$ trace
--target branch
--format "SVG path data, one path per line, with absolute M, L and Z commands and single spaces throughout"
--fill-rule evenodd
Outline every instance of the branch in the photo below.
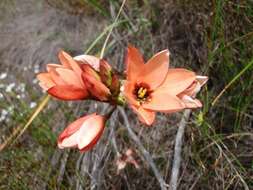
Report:
M 123 108 L 120 107 L 119 110 L 122 116 L 123 116 L 124 122 L 130 136 L 133 140 L 137 144 L 139 149 L 143 155 L 143 156 L 147 162 L 148 162 L 151 167 L 153 171 L 155 176 L 160 184 L 160 186 L 162 190 L 166 190 L 168 185 L 166 183 L 161 175 L 154 162 L 150 154 L 149 153 L 142 144 L 140 140 L 133 130 L 131 129 L 128 118 Z
M 191 112 L 191 110 L 185 110 L 182 118 L 179 124 L 178 130 L 176 136 L 174 152 L 174 156 L 172 170 L 171 178 L 169 186 L 170 186 L 170 190 L 176 190 L 177 188 L 178 176 L 181 163 L 181 157 L 182 145 L 183 137 L 186 125 L 187 125 L 187 120 L 188 122 Z

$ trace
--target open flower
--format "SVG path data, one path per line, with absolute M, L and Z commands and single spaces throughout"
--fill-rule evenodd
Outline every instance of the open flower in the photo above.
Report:
M 100 59 L 94 56 L 86 55 L 82 55 L 72 58 L 70 55 L 63 51 L 60 51 L 58 55 L 61 65 L 57 64 L 47 64 L 47 72 L 41 73 L 36 76 L 40 82 L 39 85 L 51 95 L 59 99 L 66 100 L 79 100 L 89 98 L 92 94 L 89 92 L 92 90 L 87 82 L 83 80 L 83 74 L 88 73 L 88 78 L 95 77 L 90 74 L 96 74 L 96 72 L 99 72 L 99 65 Z M 103 91 L 104 90 L 110 90 L 99 80 L 95 82 L 100 86 L 104 87 Z M 84 68 L 84 64 L 91 68 L 95 72 L 88 72 Z
M 131 107 L 137 114 L 140 120 L 141 121 L 148 125 L 150 125 L 154 122 L 155 118 L 155 112 L 159 112 L 170 113 L 174 112 L 179 111 L 185 108 L 189 108 L 193 107 L 187 104 L 185 98 L 192 97 L 193 94 L 197 87 L 200 83 L 195 74 L 195 73 L 185 69 L 169 69 L 169 56 L 170 54 L 168 50 L 164 50 L 156 54 L 145 64 L 141 54 L 136 48 L 129 46 L 127 51 L 126 62 L 126 69 L 127 79 L 124 85 L 123 92 L 127 100 Z M 202 105 L 198 104 L 194 107 L 200 107 Z
M 95 145 L 101 136 L 103 132 L 105 125 L 106 118 L 104 116 L 98 115 L 95 112 L 94 114 L 88 115 L 80 118 L 69 125 L 60 135 L 58 139 L 58 147 L 62 149 L 65 148 L 77 148 L 81 151 L 83 152 L 88 150 L 95 146 Z

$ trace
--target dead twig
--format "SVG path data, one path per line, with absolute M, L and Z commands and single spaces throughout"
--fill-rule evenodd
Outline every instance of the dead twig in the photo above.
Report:
M 129 134 L 133 141 L 137 144 L 138 148 L 141 152 L 144 158 L 149 164 L 150 165 L 152 170 L 153 170 L 154 174 L 158 181 L 162 190 L 166 190 L 168 186 L 157 168 L 157 167 L 152 158 L 150 154 L 145 148 L 142 144 L 139 138 L 138 137 L 131 128 L 129 122 L 128 118 L 123 108 L 119 108 L 119 111 L 121 115 L 122 115 L 124 120 L 125 126 L 127 129 Z
M 189 119 L 191 112 L 191 110 L 185 110 L 182 118 L 179 124 L 179 127 L 176 136 L 175 145 L 173 162 L 172 169 L 171 178 L 169 186 L 170 186 L 170 190 L 175 190 L 177 189 L 178 177 L 180 167 L 181 163 L 181 157 L 182 145 L 183 137 L 185 129 L 187 122 Z

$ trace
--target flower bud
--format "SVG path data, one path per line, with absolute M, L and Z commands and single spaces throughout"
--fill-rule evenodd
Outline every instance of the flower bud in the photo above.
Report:
M 58 139 L 58 146 L 60 149 L 67 148 L 77 148 L 81 151 L 83 152 L 93 148 L 98 141 L 102 134 L 105 127 L 105 123 L 106 119 L 104 116 L 98 115 L 96 113 L 89 115 L 80 118 L 69 125 L 60 135 Z

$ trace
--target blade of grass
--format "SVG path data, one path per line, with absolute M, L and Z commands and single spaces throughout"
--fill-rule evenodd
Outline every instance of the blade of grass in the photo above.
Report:
M 45 97 L 44 97 L 40 103 L 31 116 L 28 121 L 22 129 L 21 128 L 21 127 L 18 128 L 14 130 L 12 134 L 0 145 L 0 151 L 1 151 L 11 142 L 13 138 L 17 135 L 17 137 L 13 140 L 12 144 L 16 142 L 17 139 L 22 135 L 32 122 L 37 116 L 41 111 L 47 104 L 50 98 L 50 96 L 48 95 Z
M 100 35 L 96 38 L 85 52 L 85 54 L 88 54 L 95 46 L 107 33 L 107 32 L 111 30 L 111 28 L 117 27 L 118 26 L 124 23 L 128 22 L 128 20 L 120 20 L 120 21 L 112 23 L 112 24 L 106 27 Z
M 103 58 L 105 49 L 109 39 L 111 35 L 112 31 L 114 27 L 111 27 L 107 36 L 104 43 L 101 51 L 100 58 Z M 121 13 L 126 2 L 126 0 L 123 0 L 123 1 L 119 10 L 115 19 L 113 23 L 116 23 Z
M 253 64 L 253 59 L 237 74 L 223 89 L 215 98 L 211 104 L 213 107 L 219 99 L 230 86 L 242 75 L 249 69 L 250 69 Z

